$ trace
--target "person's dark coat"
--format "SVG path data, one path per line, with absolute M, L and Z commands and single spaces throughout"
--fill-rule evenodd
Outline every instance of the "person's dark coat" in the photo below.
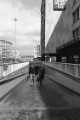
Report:
M 42 66 L 39 70 L 37 81 L 41 84 L 42 84 L 42 81 L 44 77 L 45 73 L 45 68 L 43 67 Z
M 38 76 L 39 70 L 40 67 L 39 66 L 35 66 L 34 71 L 36 76 L 37 74 Z

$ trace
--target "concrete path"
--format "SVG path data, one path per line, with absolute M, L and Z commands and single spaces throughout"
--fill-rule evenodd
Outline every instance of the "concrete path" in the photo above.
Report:
M 29 119 L 30 120 L 70 120 L 80 120 L 77 118 L 80 118 L 80 96 L 76 95 L 74 92 L 70 91 L 64 87 L 51 80 L 47 77 L 45 77 L 44 81 L 42 86 L 38 86 L 36 82 L 35 82 L 34 86 L 30 79 L 27 81 L 24 80 L 17 85 L 19 86 L 17 86 L 13 89 L 6 95 L 2 101 L 3 104 L 6 105 L 6 110 L 4 105 L 3 113 L 1 108 L 0 110 L 0 114 L 1 112 L 2 113 L 1 117 L 4 118 L 4 113 L 6 117 L 7 116 L 5 120 L 7 119 L 14 120 L 20 119 L 23 120 Z M 13 113 L 15 115 L 12 117 Z M 56 77 L 55 79 L 57 79 Z
M 0 86 L 0 101 L 7 95 L 10 90 L 11 90 L 21 82 L 25 79 L 26 76 L 24 75 L 25 76 L 21 76 L 17 78 L 12 81 L 5 83 L 1 85 Z

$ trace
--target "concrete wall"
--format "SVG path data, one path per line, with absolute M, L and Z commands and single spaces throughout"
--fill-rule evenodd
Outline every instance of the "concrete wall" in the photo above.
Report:
M 47 52 L 52 52 L 52 53 L 56 51 L 56 47 L 58 47 L 65 43 L 66 43 L 71 40 L 73 39 L 72 36 L 72 20 L 73 22 L 72 17 L 72 8 L 73 0 L 68 0 L 68 2 L 67 2 L 65 11 L 62 12 L 60 17 L 55 27 L 55 28 L 52 33 L 47 44 L 46 49 Z
M 76 93 L 80 94 L 80 79 L 76 78 L 75 80 L 75 77 L 71 77 L 70 75 L 66 74 L 63 72 L 62 72 L 54 67 L 54 65 L 50 63 L 45 63 L 45 76 L 51 80 L 56 82 L 57 83 L 65 87 L 66 88 L 70 89 L 70 90 L 75 92 Z

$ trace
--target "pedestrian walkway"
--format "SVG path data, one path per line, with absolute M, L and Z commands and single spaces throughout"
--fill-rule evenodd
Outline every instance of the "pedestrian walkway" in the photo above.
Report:
M 14 88 L 16 88 L 14 87 L 20 84 L 18 83 L 20 83 L 25 79 L 25 75 L 23 76 L 21 76 L 15 79 L 14 80 L 1 85 L 0 86 L 0 102 L 8 93 L 8 92 Z
M 78 101 L 80 101 L 80 97 L 73 93 L 74 92 L 69 91 L 63 87 L 51 80 L 47 77 L 46 79 L 46 76 L 43 82 L 42 86 L 37 85 L 36 81 L 35 81 L 34 85 L 30 79 L 27 81 L 23 80 L 16 86 L 15 86 L 13 90 L 12 88 L 4 98 L 2 101 L 3 105 L 4 103 L 3 109 L 0 105 L 0 119 L 2 116 L 2 118 L 6 117 L 5 118 L 4 120 L 15 120 L 19 119 L 26 120 L 26 119 L 33 120 L 54 120 L 70 120 L 68 119 L 74 120 L 78 120 L 78 117 L 80 117 L 79 110 L 80 110 Z M 75 99 L 76 97 L 76 101 Z M 74 104 L 75 102 L 75 106 Z M 14 117 L 13 115 L 14 113 Z M 4 119 L 1 119 L 2 120 Z

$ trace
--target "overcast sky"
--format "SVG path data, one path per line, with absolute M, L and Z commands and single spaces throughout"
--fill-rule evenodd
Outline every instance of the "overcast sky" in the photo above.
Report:
M 33 54 L 33 50 L 34 40 L 35 40 L 39 41 L 40 39 L 40 14 L 41 0 L 0 0 L 0 39 L 6 39 L 13 40 L 14 42 L 15 38 L 15 24 L 14 20 L 15 16 L 17 18 L 16 27 L 16 44 L 17 48 L 22 52 L 20 53 L 29 54 Z M 47 24 L 46 30 L 47 29 L 49 30 L 45 33 L 48 33 L 46 37 L 46 44 L 53 28 L 53 26 L 55 26 L 57 20 L 60 14 L 53 12 L 52 5 L 52 1 L 54 0 L 49 0 L 49 2 L 47 1 L 48 2 L 47 5 L 49 6 L 47 10 L 48 11 L 47 14 L 48 15 L 46 24 Z M 55 18 L 56 18 L 56 20 L 52 20 Z M 53 16 L 55 17 L 52 17 Z

